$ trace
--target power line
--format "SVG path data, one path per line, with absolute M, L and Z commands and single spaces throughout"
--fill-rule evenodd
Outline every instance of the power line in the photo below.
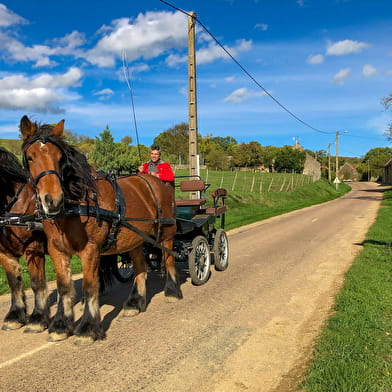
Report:
M 277 104 L 285 111 L 298 121 L 307 127 L 317 132 L 325 134 L 334 134 L 336 131 L 324 131 L 314 127 L 303 120 L 296 115 L 278 100 L 267 90 L 244 68 L 234 57 L 218 40 L 206 27 L 198 18 L 191 14 L 171 4 L 164 0 L 160 0 L 161 2 L 182 13 L 195 19 L 197 22 L 205 31 L 216 43 L 239 67 L 256 85 L 260 88 Z

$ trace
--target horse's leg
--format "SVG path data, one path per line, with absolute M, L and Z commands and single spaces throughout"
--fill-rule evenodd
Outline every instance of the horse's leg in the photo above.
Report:
M 74 313 L 73 309 L 75 294 L 75 290 L 73 284 L 70 265 L 70 255 L 61 252 L 54 248 L 48 244 L 48 249 L 56 271 L 56 277 L 58 294 L 57 309 L 55 316 L 49 326 L 48 333 L 49 331 L 49 341 L 55 341 L 64 340 L 73 334 Z
M 163 254 L 163 260 L 165 264 L 166 270 L 165 294 L 168 300 L 177 300 L 183 298 L 182 292 L 178 281 L 177 276 L 175 265 L 175 261 L 174 256 L 164 251 Z M 162 240 L 162 245 L 166 248 L 172 250 L 173 248 L 173 239 Z
M 25 256 L 30 274 L 31 286 L 34 293 L 34 308 L 32 313 L 29 318 L 28 324 L 24 332 L 41 332 L 47 328 L 49 323 L 49 315 L 50 311 L 47 284 L 45 272 L 45 259 L 44 250 L 42 244 L 33 242 L 25 252 Z
M 5 317 L 2 328 L 4 330 L 12 330 L 20 328 L 27 323 L 26 309 L 25 296 L 23 288 L 23 283 L 21 273 L 21 268 L 16 258 L 10 257 L 0 253 L 0 264 L 4 267 L 11 292 L 11 305 L 10 309 Z
M 147 267 L 143 250 L 143 244 L 129 252 L 133 264 L 134 272 L 134 279 L 130 294 L 128 298 L 124 304 L 124 316 L 134 316 L 141 312 L 146 312 L 146 287 L 147 271 Z
M 82 261 L 83 275 L 83 294 L 84 310 L 81 318 L 75 331 L 77 338 L 76 344 L 87 343 L 100 339 L 104 339 L 106 335 L 101 322 L 99 299 L 99 277 L 100 255 L 96 245 L 93 244 L 87 247 L 80 255 Z

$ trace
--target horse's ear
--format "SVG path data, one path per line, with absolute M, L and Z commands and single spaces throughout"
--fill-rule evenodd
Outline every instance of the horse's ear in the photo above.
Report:
M 53 127 L 52 132 L 54 136 L 60 137 L 62 134 L 64 130 L 64 121 L 66 120 L 62 119 L 58 124 Z
M 22 136 L 23 141 L 24 141 L 35 133 L 36 129 L 36 125 L 30 121 L 28 117 L 26 116 L 27 115 L 23 116 L 20 122 L 20 129 Z

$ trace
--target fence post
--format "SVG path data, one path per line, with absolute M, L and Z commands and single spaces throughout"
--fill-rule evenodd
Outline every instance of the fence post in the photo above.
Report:
M 271 182 L 268 189 L 268 192 L 270 192 L 271 187 L 274 180 L 274 179 L 272 176 Z
M 223 185 L 224 171 L 222 171 L 222 175 L 220 184 L 220 188 L 222 188 Z
M 255 180 L 255 175 L 254 173 L 252 180 L 251 188 L 250 192 L 253 192 Z
M 236 172 L 233 182 L 232 189 L 230 190 L 234 191 L 235 186 L 238 172 Z
M 286 179 L 284 176 L 283 182 L 281 186 L 280 191 L 281 192 L 285 184 Z
M 260 173 L 260 180 L 259 189 L 259 193 L 262 193 L 262 173 Z

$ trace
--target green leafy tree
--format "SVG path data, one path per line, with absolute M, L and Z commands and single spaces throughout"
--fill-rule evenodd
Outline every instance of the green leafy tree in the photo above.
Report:
M 366 164 L 367 168 L 363 175 L 364 179 L 367 179 L 367 177 L 379 177 L 382 175 L 383 167 L 388 160 L 392 158 L 392 148 L 386 147 L 378 147 L 370 150 L 366 153 L 364 157 L 362 162 Z M 369 176 L 367 175 L 369 171 Z
M 127 135 L 128 136 L 124 136 L 121 140 L 121 142 L 127 145 L 131 145 L 132 143 L 132 137 Z
M 298 149 L 294 149 L 290 146 L 284 146 L 278 150 L 274 164 L 275 168 L 278 172 L 294 172 L 298 173 L 302 172 L 304 166 L 305 158 L 305 152 Z
M 244 167 L 254 167 L 259 166 L 262 162 L 262 146 L 257 141 L 253 141 L 249 143 L 242 143 L 233 147 L 233 161 L 235 166 Z
M 261 148 L 261 162 L 264 166 L 264 167 L 270 169 L 268 170 L 272 171 L 274 164 L 275 159 L 279 148 L 274 146 L 265 146 Z
M 162 151 L 162 156 L 166 156 L 165 153 L 168 156 L 175 157 L 175 161 L 171 161 L 171 163 L 177 163 L 184 164 L 188 162 L 189 150 L 189 127 L 187 123 L 180 123 L 169 129 L 161 133 L 156 137 L 154 139 L 153 143 L 159 145 Z
M 382 103 L 386 109 L 391 110 L 392 108 L 392 92 L 389 96 L 385 97 L 382 101 Z M 391 141 L 392 141 L 392 124 L 391 122 L 388 126 L 387 130 L 384 133 L 388 140 Z
M 212 143 L 213 143 L 220 146 L 222 150 L 228 153 L 231 153 L 233 148 L 233 146 L 237 145 L 238 143 L 236 139 L 230 136 L 222 137 L 212 137 L 212 134 L 210 138 L 210 139 Z
M 100 170 L 106 171 L 123 172 L 128 172 L 135 171 L 139 163 L 138 153 L 136 147 L 132 147 L 122 143 L 115 143 L 112 135 L 108 126 L 107 126 L 103 132 L 97 137 L 88 157 L 93 166 Z

